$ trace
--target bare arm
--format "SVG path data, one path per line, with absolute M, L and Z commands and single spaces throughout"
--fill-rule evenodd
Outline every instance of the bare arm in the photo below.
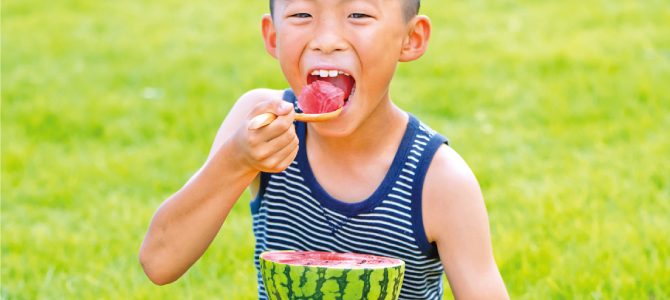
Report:
M 243 95 L 231 110 L 219 129 L 207 160 L 194 176 L 178 191 L 167 199 L 158 209 L 152 220 L 140 250 L 140 262 L 147 276 L 156 284 L 170 283 L 180 277 L 205 251 L 216 235 L 231 209 L 246 187 L 252 183 L 261 171 L 277 172 L 286 168 L 297 154 L 297 140 L 293 126 L 293 111 L 291 106 L 283 106 L 280 92 L 268 90 L 256 90 Z M 279 116 L 274 122 L 263 128 L 256 130 L 248 129 L 248 122 L 254 116 L 264 112 L 273 112 Z
M 467 165 L 454 150 L 446 146 L 442 146 L 438 151 L 428 171 L 424 188 L 424 203 L 423 207 L 424 223 L 429 241 L 437 243 L 439 254 L 452 290 L 456 299 L 509 299 L 505 286 L 494 259 L 490 237 L 488 217 L 481 192 L 476 179 Z

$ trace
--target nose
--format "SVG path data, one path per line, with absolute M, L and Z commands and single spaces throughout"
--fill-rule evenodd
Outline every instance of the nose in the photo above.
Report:
M 318 51 L 325 54 L 329 54 L 335 52 L 344 50 L 348 47 L 345 39 L 344 39 L 340 24 L 336 24 L 334 21 L 323 18 L 324 19 L 319 20 L 314 30 L 313 37 L 309 43 L 309 47 L 311 50 Z

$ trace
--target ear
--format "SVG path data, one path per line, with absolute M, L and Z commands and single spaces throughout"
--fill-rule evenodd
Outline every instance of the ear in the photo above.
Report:
M 276 36 L 276 32 L 272 17 L 270 14 L 264 14 L 262 20 L 262 33 L 266 50 L 269 54 L 275 58 L 277 58 L 276 49 L 277 49 Z
M 431 26 L 430 19 L 424 15 L 417 15 L 408 24 L 409 31 L 403 42 L 403 46 L 401 50 L 401 54 L 399 60 L 402 62 L 412 61 L 421 57 L 426 52 L 431 31 Z

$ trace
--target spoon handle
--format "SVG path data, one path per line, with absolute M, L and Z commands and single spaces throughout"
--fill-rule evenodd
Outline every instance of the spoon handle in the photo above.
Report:
M 330 120 L 338 116 L 342 112 L 342 107 L 334 111 L 326 113 L 313 114 L 297 113 L 295 115 L 295 120 L 303 122 L 322 122 Z M 278 117 L 275 114 L 267 112 L 254 117 L 250 122 L 249 129 L 255 130 L 266 126 Z

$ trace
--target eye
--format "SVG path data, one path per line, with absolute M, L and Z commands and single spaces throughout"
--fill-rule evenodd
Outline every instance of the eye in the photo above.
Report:
M 349 16 L 349 18 L 357 19 L 370 18 L 371 18 L 371 16 L 366 14 L 360 13 L 351 13 Z
M 288 17 L 297 18 L 308 18 L 313 17 L 308 13 L 296 13 L 291 15 Z

